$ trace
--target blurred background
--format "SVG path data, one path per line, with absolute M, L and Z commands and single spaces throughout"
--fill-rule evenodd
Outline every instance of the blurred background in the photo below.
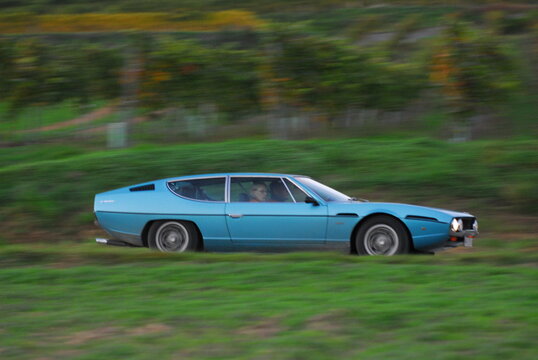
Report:
M 2 146 L 24 143 L 69 143 L 103 146 L 109 135 L 109 146 L 146 143 L 171 143 L 216 140 L 253 136 L 280 139 L 299 139 L 315 137 L 422 136 L 452 141 L 537 136 L 535 93 L 538 85 L 538 10 L 534 1 L 505 2 L 499 5 L 492 2 L 442 1 L 346 1 L 342 0 L 265 2 L 239 1 L 231 5 L 225 1 L 168 1 L 156 4 L 134 1 L 18 1 L 10 0 L 1 2 L 0 29 L 0 113 Z M 125 121 L 127 137 L 123 139 L 122 128 L 108 125 Z
M 0 300 L 0 310 L 10 315 L 0 322 L 0 358 L 149 358 L 158 351 L 166 358 L 333 358 L 428 358 L 451 359 L 464 357 L 536 359 L 538 351 L 533 335 L 538 331 L 535 305 L 538 255 L 538 5 L 536 1 L 394 0 L 268 0 L 169 0 L 154 2 L 134 0 L 0 0 L 0 266 L 0 293 L 11 295 Z M 458 249 L 434 257 L 399 260 L 360 260 L 322 254 L 274 256 L 198 254 L 167 258 L 141 250 L 101 248 L 89 243 L 103 234 L 93 224 L 93 195 L 99 192 L 160 178 L 202 173 L 239 171 L 298 173 L 311 176 L 347 194 L 373 201 L 407 202 L 471 212 L 479 218 L 481 235 L 473 249 Z M 304 273 L 324 274 L 317 284 L 303 277 Z M 180 305 L 193 309 L 192 315 L 179 314 Z M 389 294 L 400 292 L 404 303 L 397 303 Z M 67 296 L 69 306 L 59 307 L 60 296 Z M 364 288 L 378 297 L 363 298 Z M 429 314 L 418 316 L 416 308 L 424 308 Z M 229 304 L 214 301 L 220 297 L 231 299 Z M 46 329 L 56 329 L 61 335 L 51 336 Z M 438 280 L 449 275 L 449 286 Z M 483 344 L 477 348 L 475 333 Z M 152 270 L 140 271 L 140 263 Z M 133 287 L 120 285 L 135 280 Z M 505 294 L 491 299 L 486 294 Z
M 534 1 L 512 1 L 499 4 L 492 1 L 359 1 L 241 1 L 237 2 L 176 0 L 151 4 L 134 0 L 103 2 L 37 0 L 25 1 L 0 1 L 0 162 L 2 179 L 0 215 L 13 223 L 0 237 L 6 243 L 42 238 L 48 227 L 56 237 L 83 240 L 81 226 L 92 229 L 92 198 L 95 193 L 156 178 L 208 172 L 247 171 L 307 173 L 358 197 L 385 200 L 427 201 L 443 207 L 448 197 L 459 210 L 508 207 L 512 213 L 537 215 L 538 62 L 538 7 Z M 20 222 L 25 223 L 24 236 L 18 234 Z

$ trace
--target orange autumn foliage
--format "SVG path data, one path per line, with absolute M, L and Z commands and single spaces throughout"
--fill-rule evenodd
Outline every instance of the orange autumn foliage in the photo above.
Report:
M 132 30 L 139 31 L 216 31 L 226 29 L 258 29 L 266 23 L 257 17 L 254 13 L 242 10 L 228 10 L 210 13 L 198 20 L 182 20 L 177 15 L 166 13 L 152 13 L 148 12 L 142 13 L 91 14 L 64 14 L 46 15 L 18 14 L 0 15 L 0 33 L 44 33 L 67 32 L 107 32 Z

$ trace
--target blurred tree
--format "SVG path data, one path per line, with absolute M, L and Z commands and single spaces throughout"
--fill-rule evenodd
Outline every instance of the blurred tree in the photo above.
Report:
M 326 114 L 330 123 L 332 117 L 344 110 L 345 106 L 355 104 L 364 105 L 365 97 L 361 89 L 364 83 L 364 79 L 367 75 L 366 58 L 347 45 L 335 40 L 312 36 L 285 30 L 279 30 L 271 41 L 275 43 L 277 50 L 271 60 L 274 87 L 278 88 L 279 100 L 288 106 L 310 110 L 320 111 Z
M 140 96 L 144 104 L 153 108 L 174 107 L 182 107 L 192 109 L 204 104 L 215 104 L 219 110 L 231 115 L 240 115 L 259 108 L 259 93 L 258 58 L 255 52 L 250 51 L 218 48 L 214 49 L 205 47 L 196 42 L 188 40 L 175 40 L 168 38 L 161 40 L 147 56 L 147 64 L 143 74 Z
M 121 90 L 119 113 L 122 124 L 117 128 L 120 133 L 119 139 L 125 139 L 118 144 L 114 146 L 127 146 L 133 143 L 130 134 L 132 133 L 133 121 L 138 107 L 140 87 L 142 74 L 146 57 L 143 50 L 146 50 L 148 39 L 145 34 L 133 32 L 126 35 L 122 48 L 123 59 L 122 60 L 123 65 L 120 74 L 119 83 Z
M 207 89 L 207 93 L 219 108 L 219 110 L 232 117 L 246 115 L 260 110 L 260 77 L 259 68 L 261 60 L 257 52 L 249 50 L 238 50 L 222 48 L 218 48 L 211 51 L 211 60 L 208 68 L 210 76 L 210 81 L 212 85 Z
M 13 77 L 15 65 L 15 51 L 13 42 L 4 39 L 0 39 L 0 99 L 6 99 L 10 93 L 13 86 Z
M 370 32 L 377 31 L 385 26 L 385 19 L 383 15 L 379 14 L 369 14 L 360 16 L 351 23 L 346 30 L 346 35 L 354 41 L 358 41 Z
M 538 92 L 538 20 L 534 26 L 534 30 L 530 36 L 529 42 L 530 46 L 529 47 L 530 59 L 532 75 L 531 75 L 533 79 L 531 79 L 532 84 L 535 90 L 535 96 Z
M 122 64 L 118 49 L 109 49 L 91 44 L 70 42 L 49 46 L 52 50 L 51 58 L 47 65 L 48 70 L 43 90 L 47 103 L 56 103 L 68 100 L 73 100 L 83 106 L 95 99 L 109 99 L 116 98 L 119 93 L 119 71 Z
M 119 95 L 120 89 L 119 79 L 121 70 L 123 63 L 123 59 L 119 49 L 115 48 L 110 48 L 93 44 L 86 44 L 79 51 L 79 70 L 83 69 L 86 76 L 86 83 L 87 91 L 92 98 L 113 99 Z
M 10 113 L 10 117 L 27 108 L 45 106 L 72 100 L 80 104 L 81 108 L 95 99 L 109 99 L 118 97 L 119 81 L 118 77 L 121 60 L 117 50 L 98 46 L 77 40 L 56 42 L 38 38 L 13 38 L 0 41 L 0 93 L 2 100 L 7 103 Z M 28 126 L 39 127 L 40 111 L 34 111 L 35 118 L 30 120 L 37 123 Z
M 147 105 L 153 108 L 160 108 L 168 106 L 178 106 L 195 107 L 205 96 L 204 91 L 208 76 L 204 73 L 207 69 L 209 60 L 209 51 L 195 42 L 186 40 L 177 41 L 167 37 L 161 40 L 147 56 L 147 63 L 142 76 L 140 99 Z
M 365 107 L 374 109 L 387 110 L 389 111 L 402 109 L 412 101 L 418 98 L 423 90 L 427 87 L 427 78 L 424 74 L 423 69 L 419 64 L 411 62 L 409 63 L 394 63 L 382 58 L 374 58 L 369 61 L 368 75 L 364 80 L 363 84 L 365 101 Z
M 10 78 L 13 85 L 6 99 L 10 102 L 10 111 L 15 112 L 27 106 L 42 104 L 46 103 L 48 95 L 44 90 L 48 74 L 53 70 L 47 67 L 51 58 L 50 49 L 38 40 L 33 38 L 19 40 L 15 44 L 15 57 L 13 61 L 13 66 Z
M 391 63 L 384 57 L 376 57 L 360 51 L 355 47 L 337 40 L 312 36 L 285 31 L 280 31 L 273 39 L 278 45 L 279 50 L 272 60 L 272 69 L 274 88 L 278 88 L 279 98 L 289 106 L 317 111 L 326 114 L 329 124 L 350 107 L 389 110 L 402 108 L 416 97 L 425 84 L 418 66 Z
M 455 18 L 451 23 L 435 48 L 432 58 L 430 77 L 431 82 L 438 87 L 453 116 L 453 139 L 467 140 L 472 137 L 470 130 L 470 116 L 489 110 L 503 100 L 508 92 L 518 86 L 518 81 L 514 71 L 514 65 L 511 59 L 495 37 L 474 32 L 464 23 Z

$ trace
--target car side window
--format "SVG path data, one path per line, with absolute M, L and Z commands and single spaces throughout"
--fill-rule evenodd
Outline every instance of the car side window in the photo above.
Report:
M 220 177 L 218 178 L 192 179 L 169 182 L 168 186 L 171 191 L 177 195 L 190 199 L 208 201 L 224 201 L 225 197 L 225 177 Z
M 232 177 L 230 187 L 230 202 L 294 202 L 289 192 L 280 178 L 268 177 L 269 178 L 259 177 Z
M 288 188 L 292 194 L 294 198 L 297 203 L 304 202 L 307 196 L 303 191 L 289 180 L 285 178 L 285 182 Z

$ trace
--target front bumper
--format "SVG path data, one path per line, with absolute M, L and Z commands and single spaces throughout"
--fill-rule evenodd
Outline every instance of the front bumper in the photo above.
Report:
M 456 247 L 460 246 L 469 247 L 473 247 L 473 243 L 474 239 L 479 235 L 478 231 L 470 229 L 468 230 L 464 230 L 456 232 L 450 231 L 449 236 L 450 234 L 449 240 L 446 244 L 446 247 Z

